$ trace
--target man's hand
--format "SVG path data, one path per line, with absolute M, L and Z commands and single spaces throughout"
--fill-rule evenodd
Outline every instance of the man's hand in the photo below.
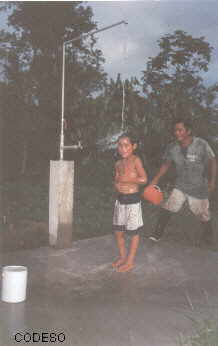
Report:
M 150 186 L 158 185 L 158 181 L 160 180 L 154 179 L 147 185 Z
M 171 161 L 167 161 L 165 162 L 164 162 L 160 168 L 159 172 L 156 175 L 151 181 L 149 184 L 149 186 L 152 185 L 158 185 L 159 181 L 161 178 L 161 177 L 165 175 L 169 169 L 171 165 Z
M 212 181 L 208 183 L 208 189 L 209 193 L 212 193 L 215 189 L 215 183 L 216 182 Z

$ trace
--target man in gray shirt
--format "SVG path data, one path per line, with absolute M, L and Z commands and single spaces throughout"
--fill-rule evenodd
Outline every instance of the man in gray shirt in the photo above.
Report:
M 151 240 L 155 241 L 159 241 L 172 214 L 179 211 L 186 200 L 188 201 L 189 208 L 198 218 L 201 222 L 203 227 L 203 235 L 202 240 L 208 244 L 212 242 L 212 232 L 211 219 L 209 207 L 209 194 L 214 191 L 216 178 L 216 162 L 215 155 L 211 148 L 205 140 L 192 136 L 192 127 L 190 122 L 184 119 L 179 119 L 175 121 L 174 128 L 174 134 L 177 141 L 169 146 L 164 156 L 164 162 L 156 176 L 152 180 L 150 184 L 153 185 L 157 185 L 161 177 L 166 174 L 172 163 L 175 163 L 176 173 L 176 179 L 175 186 L 167 200 L 163 203 L 161 212 L 155 231 L 150 237 Z M 207 173 L 209 167 L 209 178 L 208 180 Z

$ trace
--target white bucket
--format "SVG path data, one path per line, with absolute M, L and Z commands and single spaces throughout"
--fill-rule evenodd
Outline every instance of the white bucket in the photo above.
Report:
M 2 301 L 10 303 L 16 303 L 24 301 L 26 298 L 27 276 L 27 268 L 23 266 L 5 266 L 2 270 L 2 288 L 1 297 Z

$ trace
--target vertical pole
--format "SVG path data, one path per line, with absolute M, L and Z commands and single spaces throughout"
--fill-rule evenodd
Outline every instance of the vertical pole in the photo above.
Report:
M 64 104 L 65 80 L 65 43 L 63 43 L 63 49 L 62 66 L 62 94 L 61 99 L 61 128 L 60 145 L 60 160 L 63 160 L 64 144 Z
M 124 118 L 125 114 L 125 78 L 122 82 L 122 106 L 121 121 L 121 131 L 123 132 L 125 128 L 125 116 Z

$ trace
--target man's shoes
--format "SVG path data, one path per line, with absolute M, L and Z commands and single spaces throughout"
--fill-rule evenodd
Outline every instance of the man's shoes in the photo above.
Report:
M 207 232 L 205 231 L 202 236 L 201 239 L 200 243 L 203 247 L 203 245 L 210 246 L 213 244 L 213 236 L 212 232 Z
M 149 239 L 155 242 L 158 242 L 161 238 L 164 232 L 165 228 L 169 221 L 172 214 L 172 212 L 167 211 L 169 210 L 162 209 L 156 227 L 154 231 L 149 237 Z
M 163 230 L 162 230 L 159 228 L 157 228 L 153 233 L 153 235 L 152 233 L 150 237 L 149 235 L 149 239 L 155 242 L 158 242 L 161 238 L 163 234 Z
M 151 240 L 155 242 L 157 242 L 162 238 L 157 236 L 157 235 L 152 235 L 148 238 Z
M 207 221 L 209 222 L 202 222 L 203 230 L 203 232 L 200 243 L 203 247 L 203 245 L 210 246 L 213 244 L 213 232 L 212 228 L 211 221 Z

